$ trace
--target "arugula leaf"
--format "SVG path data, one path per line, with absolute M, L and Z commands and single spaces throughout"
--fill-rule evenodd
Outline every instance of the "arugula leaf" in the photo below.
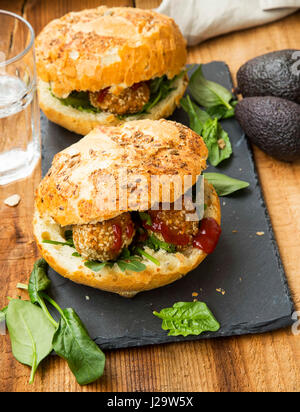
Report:
M 99 272 L 102 268 L 106 266 L 108 262 L 102 262 L 92 261 L 88 261 L 83 264 L 90 269 L 95 272 Z
M 42 243 L 52 244 L 54 245 L 58 245 L 67 246 L 74 247 L 74 244 L 69 241 L 65 242 L 56 241 L 50 240 L 43 240 Z
M 232 93 L 225 88 L 219 84 L 208 80 L 204 76 L 202 70 L 202 65 L 200 65 L 198 69 L 192 74 L 189 84 L 189 89 L 194 99 L 202 106 L 206 108 L 209 108 L 220 105 L 225 106 L 228 110 L 232 109 L 230 102 L 233 98 Z
M 76 252 L 75 252 L 71 254 L 73 255 L 71 256 L 77 257 L 81 257 L 80 253 Z
M 153 225 L 152 224 L 152 220 L 151 217 L 148 213 L 144 212 L 139 212 L 139 215 L 142 221 L 144 222 L 149 226 Z
M 147 246 L 151 249 L 155 251 L 157 251 L 160 249 L 162 249 L 168 252 L 169 253 L 175 253 L 176 251 L 176 246 L 172 244 L 170 244 L 157 238 L 154 234 L 150 234 L 149 236 L 141 245 Z
M 135 251 L 139 254 L 145 257 L 150 261 L 157 265 L 158 266 L 160 266 L 160 262 L 155 258 L 146 252 L 142 249 L 138 247 L 134 249 L 136 250 Z
M 136 272 L 141 272 L 145 270 L 146 268 L 146 266 L 141 262 L 139 257 L 137 256 L 131 256 L 127 258 L 125 259 L 127 260 L 121 259 L 117 260 L 116 262 L 119 267 L 123 272 L 126 270 L 130 270 Z
M 174 90 L 174 83 L 187 72 L 183 71 L 172 79 L 168 79 L 166 75 L 152 80 L 150 86 L 150 97 L 149 101 L 145 104 L 143 108 L 140 112 L 132 114 L 127 114 L 118 116 L 121 120 L 127 117 L 134 116 L 150 112 L 152 108 L 156 105 L 162 100 L 166 98 L 166 96 Z M 67 98 L 58 98 L 52 93 L 53 97 L 57 98 L 62 104 L 66 106 L 70 106 L 78 110 L 93 113 L 99 113 L 102 111 L 90 104 L 89 93 L 84 91 L 79 92 L 74 90 Z
M 105 355 L 93 340 L 89 336 L 87 331 L 82 322 L 74 310 L 70 308 L 62 310 L 59 326 L 53 337 L 53 347 L 56 353 L 61 357 L 66 360 L 79 385 L 86 385 L 98 379 L 103 374 L 105 363 Z
M 209 153 L 209 161 L 213 166 L 217 166 L 221 162 L 226 159 L 230 157 L 232 153 L 232 149 L 228 134 L 224 130 L 219 123 L 217 119 L 209 119 L 205 124 L 203 129 L 202 136 L 205 143 L 208 149 Z
M 176 336 L 180 335 L 184 336 L 193 335 L 199 335 L 206 331 L 212 331 L 214 332 L 219 330 L 220 326 L 219 324 L 205 303 L 196 301 L 194 302 L 179 302 L 174 304 L 172 308 L 168 308 L 162 309 L 159 313 L 154 310 L 153 314 L 163 320 L 162 325 L 162 330 L 169 330 L 168 336 Z
M 99 113 L 102 111 L 101 110 L 91 105 L 89 98 L 89 93 L 84 91 L 78 92 L 79 91 L 74 91 L 66 98 L 59 98 L 52 94 L 53 96 L 59 100 L 62 104 L 66 106 L 70 106 L 78 110 L 88 112 L 95 113 Z
M 44 243 L 56 245 L 69 246 L 74 248 L 75 247 L 74 245 L 73 238 L 73 234 L 72 230 L 66 230 L 64 234 L 64 236 L 66 240 L 66 242 L 63 242 L 51 240 L 46 239 L 41 242 Z
M 140 115 L 142 114 L 149 113 L 153 107 L 157 105 L 161 101 L 167 97 L 175 88 L 173 87 L 177 80 L 185 75 L 186 71 L 184 70 L 172 79 L 168 79 L 166 75 L 159 78 L 156 78 L 151 81 L 150 88 L 150 97 L 148 102 L 146 103 L 141 111 L 130 115 L 126 114 L 122 116 L 118 116 L 122 119 L 128 117 Z
M 95 272 L 99 272 L 103 267 L 108 266 L 112 267 L 116 263 L 122 271 L 129 270 L 137 272 L 140 272 L 146 269 L 146 266 L 140 262 L 141 258 L 135 255 L 132 256 L 130 252 L 127 248 L 124 248 L 122 252 L 116 261 L 99 262 L 97 261 L 88 261 L 84 263 L 84 265 Z
M 223 174 L 215 173 L 204 173 L 204 177 L 207 181 L 213 185 L 216 191 L 219 196 L 225 196 L 233 193 L 239 190 L 249 187 L 249 183 L 247 182 L 236 179 Z
M 31 374 L 29 383 L 33 383 L 36 370 L 39 364 L 52 350 L 52 340 L 55 332 L 55 328 L 47 319 L 41 308 L 40 308 L 28 301 L 13 299 L 9 303 L 6 315 L 6 322 L 10 337 L 14 357 L 20 362 L 31 367 Z

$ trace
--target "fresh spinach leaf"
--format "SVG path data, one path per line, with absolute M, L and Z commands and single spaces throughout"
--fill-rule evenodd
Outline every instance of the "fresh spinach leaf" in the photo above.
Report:
M 234 101 L 230 103 L 232 107 L 229 109 L 223 105 L 219 105 L 211 107 L 207 109 L 207 113 L 209 114 L 211 118 L 216 118 L 219 120 L 226 119 L 234 117 L 235 113 L 235 106 L 237 105 L 238 101 Z
M 6 315 L 6 322 L 9 333 L 12 346 L 12 351 L 15 358 L 20 362 L 31 367 L 30 383 L 33 383 L 36 370 L 41 361 L 52 351 L 52 341 L 55 331 L 54 326 L 49 322 L 44 313 L 40 308 L 28 301 L 25 301 L 13 299 L 9 303 Z
M 32 303 L 40 303 L 41 298 L 38 292 L 44 291 L 48 289 L 51 283 L 50 279 L 47 277 L 46 272 L 48 265 L 44 259 L 40 259 L 35 262 L 33 269 L 30 276 L 28 287 L 28 291 L 30 299 Z
M 46 272 L 48 267 L 47 263 L 44 259 L 40 259 L 34 263 L 34 267 L 31 273 L 28 286 L 28 291 L 30 299 L 33 304 L 39 304 L 43 311 L 45 315 L 56 329 L 58 325 L 57 323 L 50 314 L 46 306 L 43 298 L 40 292 L 46 291 L 49 287 L 51 283 L 50 279 L 47 276 Z
M 224 160 L 230 157 L 232 153 L 232 149 L 229 137 L 227 133 L 223 129 L 219 123 L 217 119 L 209 119 L 204 125 L 202 136 L 205 143 L 208 149 L 209 153 L 209 160 L 212 165 L 216 166 Z
M 217 166 L 221 162 L 231 156 L 232 152 L 232 148 L 228 134 L 218 122 L 218 118 L 212 119 L 209 114 L 199 108 L 196 104 L 192 102 L 189 96 L 188 96 L 180 101 L 183 108 L 189 115 L 190 125 L 191 129 L 202 136 L 209 152 L 209 161 L 213 166 Z
M 204 177 L 206 181 L 207 181 L 213 185 L 216 191 L 219 196 L 226 196 L 235 192 L 242 189 L 249 187 L 249 183 L 247 182 L 232 178 L 223 174 L 215 173 L 204 173 Z
M 176 336 L 181 335 L 185 336 L 192 335 L 199 335 L 206 331 L 212 331 L 214 332 L 219 330 L 220 326 L 219 324 L 205 303 L 196 301 L 194 302 L 179 302 L 174 304 L 172 308 L 168 308 L 162 309 L 159 313 L 154 310 L 153 314 L 163 320 L 162 325 L 162 330 L 169 330 L 168 336 Z
M 192 102 L 189 96 L 186 97 L 181 99 L 181 104 L 182 108 L 186 111 L 189 117 L 190 124 L 190 128 L 200 135 L 201 135 L 204 127 L 204 125 L 210 118 L 210 116 L 204 111 L 199 108 L 196 104 Z
M 53 348 L 58 355 L 66 360 L 72 372 L 76 378 L 77 382 L 81 385 L 89 384 L 102 376 L 105 364 L 105 355 L 96 344 L 89 336 L 88 333 L 80 319 L 74 310 L 69 308 L 63 310 L 59 326 L 53 338 Z
M 224 106 L 229 110 L 233 108 L 230 102 L 233 98 L 232 93 L 225 88 L 219 84 L 208 80 L 204 77 L 201 64 L 198 69 L 192 74 L 189 84 L 189 89 L 194 99 L 202 106 L 206 108 L 209 108 L 220 105 Z

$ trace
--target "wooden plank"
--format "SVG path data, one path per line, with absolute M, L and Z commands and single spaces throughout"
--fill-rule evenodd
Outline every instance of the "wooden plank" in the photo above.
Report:
M 132 6 L 133 4 L 132 0 L 107 0 L 103 1 L 95 0 L 87 0 L 83 1 L 77 0 L 57 0 L 53 1 L 45 0 L 28 0 L 24 8 L 24 17 L 32 24 L 35 29 L 37 35 L 43 27 L 50 21 L 56 18 L 60 17 L 68 12 L 73 11 L 79 11 L 85 9 L 97 7 L 101 5 L 106 5 L 110 7 L 117 6 Z
M 29 370 L 12 358 L 8 336 L 0 339 L 0 391 L 173 391 L 300 391 L 299 363 L 300 339 L 292 335 L 290 329 L 258 336 L 233 338 L 165 345 L 108 352 L 105 376 L 96 383 L 82 388 L 77 385 L 65 362 L 54 356 L 42 363 L 33 386 L 28 385 Z M 32 237 L 31 222 L 34 190 L 40 180 L 40 172 L 39 167 L 31 178 L 0 189 L 0 216 L 1 222 L 0 243 L 0 273 L 2 284 L 0 296 L 0 307 L 6 303 L 6 296 L 26 295 L 16 291 L 15 286 L 18 281 L 26 281 L 37 253 Z M 300 164 L 285 164 L 275 161 L 256 149 L 255 156 L 266 199 L 283 260 L 299 310 L 300 286 L 299 282 L 300 262 L 298 257 L 300 242 L 300 195 L 299 191 L 300 175 Z M 266 26 L 219 37 L 189 50 L 189 62 L 208 62 L 212 60 L 226 60 L 234 75 L 243 62 L 256 55 L 280 48 L 299 47 L 300 29 L 300 13 L 283 20 Z M 32 23 L 37 33 L 50 20 L 69 11 L 101 4 L 132 5 L 127 1 L 85 1 L 67 0 L 8 2 L 6 7 L 25 15 Z M 19 207 L 11 209 L 3 205 L 3 199 L 14 193 L 18 193 L 23 197 Z M 136 7 L 153 8 L 158 6 L 160 0 L 135 0 Z M 4 1 L 0 0 L 0 9 L 4 6 Z
M 148 9 L 152 9 L 157 7 L 161 4 L 161 0 L 135 0 L 135 5 L 137 8 Z

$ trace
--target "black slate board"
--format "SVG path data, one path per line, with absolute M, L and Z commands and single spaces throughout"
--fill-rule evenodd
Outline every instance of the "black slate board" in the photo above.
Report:
M 61 277 L 51 269 L 49 275 L 52 281 L 51 294 L 62 307 L 73 307 L 82 319 L 93 339 L 103 348 L 120 348 L 187 340 L 265 332 L 292 325 L 291 315 L 293 311 L 293 305 L 268 214 L 262 195 L 254 165 L 252 152 L 239 125 L 234 119 L 223 121 L 223 127 L 230 135 L 234 153 L 232 158 L 222 163 L 218 171 L 250 182 L 250 188 L 236 194 L 221 199 L 222 211 L 222 236 L 216 250 L 195 270 L 179 281 L 159 289 L 142 293 L 131 299 L 126 299 L 114 294 L 79 285 Z M 152 315 L 152 311 L 168 307 L 179 301 L 191 301 L 193 292 L 199 293 L 198 299 L 207 303 L 221 324 L 221 329 L 216 333 L 207 333 L 197 337 L 168 337 L 166 332 L 161 329 L 161 321 Z M 55 153 L 76 142 L 80 137 L 50 122 L 42 114 L 43 158 L 43 175 L 47 172 Z M 209 79 L 218 82 L 229 89 L 233 88 L 228 66 L 221 62 L 213 62 L 203 66 L 205 76 Z M 188 125 L 188 118 L 182 110 L 178 108 L 172 119 Z M 257 231 L 266 233 L 263 237 L 256 236 Z M 217 292 L 220 288 L 227 293 Z M 215 170 L 210 166 L 209 171 Z

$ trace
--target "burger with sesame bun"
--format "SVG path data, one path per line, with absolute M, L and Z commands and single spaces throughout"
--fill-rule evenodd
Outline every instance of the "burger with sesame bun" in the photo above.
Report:
M 79 134 L 86 135 L 97 125 L 118 125 L 126 121 L 146 118 L 155 120 L 170 116 L 178 105 L 187 87 L 188 81 L 185 66 L 187 57 L 186 43 L 178 27 L 171 18 L 152 11 L 126 7 L 112 7 L 101 6 L 94 9 L 72 12 L 49 23 L 36 38 L 36 50 L 39 99 L 42 110 L 51 121 Z
M 202 208 L 198 209 L 196 188 L 206 165 L 208 152 L 203 140 L 199 135 L 181 124 L 165 120 L 139 120 L 125 123 L 120 126 L 99 126 L 78 142 L 54 156 L 51 168 L 38 187 L 35 200 L 34 233 L 41 254 L 53 269 L 72 281 L 119 294 L 126 297 L 132 297 L 139 292 L 153 289 L 172 283 L 197 267 L 208 254 L 213 252 L 220 235 L 220 206 L 218 197 L 213 187 L 204 180 L 203 188 Z

